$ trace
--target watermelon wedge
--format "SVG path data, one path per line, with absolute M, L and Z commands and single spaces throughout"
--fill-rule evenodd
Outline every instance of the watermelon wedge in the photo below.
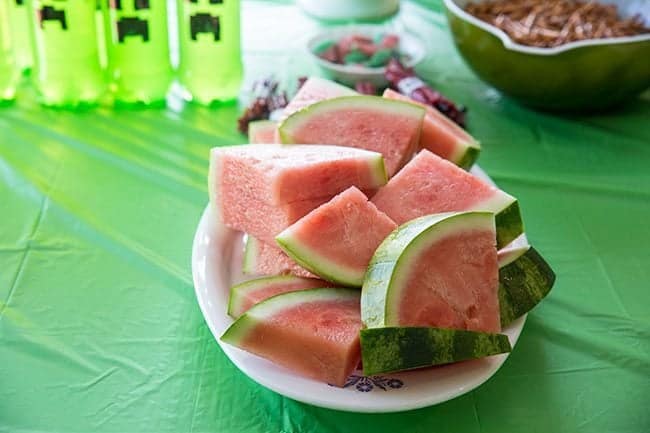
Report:
M 321 101 L 292 114 L 281 123 L 278 130 L 282 144 L 308 144 L 325 143 L 363 149 L 381 153 L 384 158 L 389 177 L 393 175 L 410 159 L 418 146 L 424 113 L 424 109 L 409 103 L 373 96 L 347 96 Z
M 439 365 L 465 360 L 481 358 L 511 351 L 511 347 L 507 336 L 500 334 L 477 332 L 462 330 L 425 327 L 387 327 L 379 328 L 362 329 L 360 337 L 363 371 L 365 375 L 373 375 Z
M 366 328 L 394 326 L 421 326 L 487 332 L 500 332 L 498 293 L 498 270 L 495 237 L 494 215 L 487 212 L 463 212 L 438 214 L 421 217 L 401 226 L 387 237 L 378 248 L 370 262 L 362 288 L 361 303 L 362 320 Z
M 382 156 L 378 153 L 357 149 L 324 145 L 284 146 L 268 144 L 249 145 L 212 148 L 208 182 L 211 204 L 224 224 L 231 228 L 248 233 L 267 243 L 273 243 L 276 235 L 293 222 L 332 197 L 352 185 L 365 189 L 373 189 L 387 183 Z
M 230 291 L 228 307 L 228 314 L 235 319 L 242 315 L 253 306 L 271 297 L 279 294 L 293 291 L 309 289 L 321 287 L 330 287 L 330 284 L 318 279 L 310 278 L 304 278 L 288 275 L 266 277 L 247 281 L 231 287 Z
M 488 211 L 496 214 L 497 244 L 499 248 L 505 246 L 523 232 L 523 225 L 517 200 L 510 195 L 476 177 L 446 160 L 441 158 L 426 150 L 421 150 L 416 157 L 412 160 L 372 198 L 372 202 L 399 225 L 418 217 L 441 212 L 460 211 Z
M 501 257 L 499 275 L 499 298 L 501 326 L 506 326 L 519 317 L 533 309 L 552 289 L 556 277 L 554 272 L 543 258 L 534 248 L 529 246 L 528 248 L 514 250 L 506 256 Z
M 320 381 L 343 387 L 346 379 L 358 364 L 360 358 L 359 333 L 361 326 L 359 311 L 359 294 L 358 290 L 330 288 L 319 288 L 286 293 L 274 296 L 254 306 L 236 320 L 221 337 L 222 341 L 267 359 L 294 372 Z
M 384 98 L 399 100 L 415 104 L 424 108 L 426 112 L 423 123 L 420 139 L 420 147 L 428 150 L 443 158 L 448 160 L 461 167 L 466 169 L 472 166 L 479 155 L 481 148 L 479 143 L 463 129 L 440 112 L 435 108 L 416 101 L 391 89 L 386 89 L 383 94 Z
M 276 275 L 289 274 L 300 277 L 316 277 L 312 273 L 303 268 L 283 252 L 280 248 L 275 245 L 268 244 L 253 237 L 248 235 L 245 246 L 242 269 L 243 273 L 250 275 Z
M 249 142 L 253 144 L 276 143 L 276 132 L 278 123 L 270 120 L 261 120 L 257 121 L 249 122 L 248 133 Z
M 378 246 L 397 226 L 393 221 L 375 207 L 362 192 L 355 187 L 351 187 L 328 202 L 315 209 L 279 234 L 275 240 L 287 254 L 305 268 L 324 279 L 350 287 L 360 287 L 369 262 Z
M 305 82 L 283 111 L 283 119 L 296 112 L 310 105 L 323 100 L 337 97 L 359 95 L 354 90 L 329 80 L 317 77 L 310 77 Z

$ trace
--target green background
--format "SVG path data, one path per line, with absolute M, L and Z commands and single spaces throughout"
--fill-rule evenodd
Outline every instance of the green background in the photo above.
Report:
M 337 412 L 297 403 L 260 387 L 240 373 L 221 352 L 204 322 L 194 296 L 190 267 L 192 236 L 207 200 L 206 178 L 209 147 L 245 141 L 234 129 L 239 109 L 234 104 L 215 109 L 186 106 L 173 97 L 167 110 L 117 111 L 106 108 L 80 113 L 43 109 L 36 104 L 29 88 L 21 88 L 15 105 L 0 109 L 0 432 L 396 432 L 650 432 L 650 224 L 650 93 L 609 114 L 567 117 L 534 112 L 514 104 L 484 85 L 465 67 L 452 46 L 439 2 L 428 4 L 405 3 L 391 26 L 416 32 L 426 41 L 431 53 L 418 71 L 448 96 L 469 106 L 469 129 L 485 146 L 479 164 L 505 189 L 520 199 L 530 240 L 555 268 L 559 278 L 549 298 L 530 314 L 519 343 L 499 373 L 478 389 L 445 404 L 404 413 L 371 415 Z M 272 71 L 285 82 L 316 71 L 303 52 L 304 41 L 320 26 L 286 2 L 247 2 L 243 6 L 244 59 L 248 81 Z

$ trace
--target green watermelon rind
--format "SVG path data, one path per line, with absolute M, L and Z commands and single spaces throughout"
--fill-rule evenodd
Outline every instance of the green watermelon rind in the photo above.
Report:
M 257 262 L 257 258 L 259 254 L 259 241 L 252 236 L 247 234 L 245 245 L 244 243 L 244 249 L 242 261 L 242 272 L 247 275 L 252 275 L 256 273 L 255 271 Z
M 553 287 L 556 277 L 555 273 L 544 259 L 534 248 L 532 247 L 522 251 L 520 256 L 499 268 L 499 298 L 501 326 L 505 327 L 534 308 L 546 297 Z
M 295 275 L 278 275 L 274 276 L 270 276 L 253 279 L 235 285 L 230 288 L 227 314 L 235 319 L 241 314 L 237 314 L 241 307 L 244 297 L 247 293 L 261 289 L 265 286 L 278 284 L 279 283 L 288 283 L 305 280 L 306 278 L 294 276 Z
M 253 143 L 255 135 L 259 130 L 264 129 L 269 127 L 276 128 L 278 124 L 278 122 L 270 120 L 257 120 L 249 123 L 248 126 L 248 139 L 250 143 Z
M 474 164 L 478 158 L 481 151 L 480 142 L 473 140 L 471 141 L 459 143 L 459 148 L 463 149 L 463 153 L 457 157 L 452 160 L 455 164 L 464 169 L 469 170 Z
M 401 290 L 410 275 L 410 270 L 420 254 L 437 240 L 454 233 L 464 230 L 480 228 L 494 231 L 494 215 L 489 212 L 467 211 L 469 212 L 452 212 L 423 216 L 410 221 L 400 226 L 387 237 L 378 247 L 369 264 L 362 287 L 361 300 L 361 316 L 362 322 L 366 328 L 372 328 L 396 325 L 398 312 L 396 307 L 399 303 Z
M 311 289 L 283 293 L 271 297 L 255 305 L 237 319 L 234 322 L 224 333 L 220 338 L 221 341 L 235 346 L 240 346 L 243 342 L 254 330 L 257 325 L 262 323 L 267 319 L 279 313 L 283 310 L 304 303 L 330 301 L 345 299 L 358 299 L 359 294 L 358 290 L 342 288 L 315 288 Z
M 377 152 L 367 151 L 370 152 L 375 153 L 379 156 L 373 160 L 373 168 L 372 172 L 374 173 L 374 183 L 379 187 L 385 185 L 388 181 L 389 175 L 388 177 L 388 172 L 385 165 L 384 156 Z
M 478 202 L 471 206 L 468 210 L 481 211 L 487 211 L 495 214 L 497 248 L 503 248 L 524 232 L 524 228 L 519 206 L 517 199 L 509 194 L 499 189 L 495 189 L 496 192 L 488 198 Z
M 462 330 L 426 327 L 384 327 L 365 329 L 361 330 L 360 337 L 362 362 L 364 375 L 374 375 L 445 364 L 460 361 L 485 357 L 510 352 L 512 348 L 507 335 Z
M 524 226 L 518 201 L 515 199 L 512 203 L 495 214 L 497 233 L 497 248 L 501 248 L 509 244 L 521 234 L 524 232 Z
M 365 269 L 361 274 L 355 269 L 347 267 L 340 263 L 336 263 L 325 257 L 317 253 L 312 249 L 307 247 L 294 236 L 291 226 L 276 236 L 275 241 L 283 251 L 291 258 L 301 266 L 316 275 L 328 281 L 348 287 L 361 287 L 365 273 Z

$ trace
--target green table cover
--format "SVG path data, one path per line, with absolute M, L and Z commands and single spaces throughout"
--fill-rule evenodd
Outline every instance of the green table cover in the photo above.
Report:
M 404 2 L 399 16 L 388 25 L 418 33 L 431 52 L 418 71 L 448 96 L 469 106 L 469 128 L 485 147 L 479 163 L 505 189 L 520 199 L 530 240 L 555 268 L 559 278 L 549 298 L 530 314 L 518 344 L 501 370 L 483 386 L 457 399 L 436 406 L 398 414 L 360 414 L 337 412 L 292 401 L 261 387 L 240 373 L 222 353 L 205 323 L 194 297 L 190 266 L 192 236 L 207 201 L 206 177 L 209 147 L 246 141 L 234 128 L 239 109 L 234 104 L 215 109 L 186 106 L 173 97 L 167 110 L 117 111 L 106 108 L 80 113 L 43 109 L 36 104 L 30 90 L 23 86 L 14 105 L 0 110 L 0 432 L 423 432 L 649 432 L 650 424 L 650 97 L 648 93 L 615 113 L 589 116 L 562 116 L 531 111 L 503 98 L 477 79 L 462 62 L 451 43 L 439 1 L 423 3 Z M 243 38 L 248 82 L 270 71 L 287 83 L 299 76 L 317 72 L 302 50 L 306 38 L 321 26 L 287 2 L 259 2 L 243 4 Z

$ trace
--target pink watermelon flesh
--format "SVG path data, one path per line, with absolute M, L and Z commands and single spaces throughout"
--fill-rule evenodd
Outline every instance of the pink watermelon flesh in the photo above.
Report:
M 254 122 L 249 125 L 249 140 L 251 144 L 280 143 L 276 139 L 277 122 L 267 121 L 261 121 L 259 122 Z
M 399 326 L 429 326 L 434 327 L 498 333 L 501 329 L 498 296 L 498 275 L 497 252 L 495 246 L 495 233 L 490 230 L 473 230 L 451 235 L 437 242 L 419 257 L 409 276 L 402 293 L 399 308 Z
M 369 262 L 378 246 L 397 226 L 392 220 L 374 206 L 361 191 L 354 187 L 350 188 L 309 213 L 281 233 L 276 239 L 282 248 L 309 270 L 324 279 L 349 286 L 361 286 Z
M 316 77 L 309 77 L 289 103 L 283 110 L 283 119 L 307 106 L 322 100 L 343 96 L 350 96 L 358 94 L 355 91 L 332 81 Z
M 324 143 L 368 150 L 381 153 L 384 157 L 387 172 L 389 177 L 393 176 L 412 156 L 418 144 L 422 121 L 410 115 L 402 115 L 368 107 L 364 111 L 353 107 L 348 110 L 343 109 L 315 114 L 292 131 L 291 142 L 304 144 L 317 143 Z
M 428 150 L 443 158 L 456 163 L 460 162 L 465 152 L 464 150 L 467 144 L 476 142 L 471 136 L 456 124 L 434 108 L 413 100 L 408 97 L 390 89 L 386 89 L 383 94 L 384 98 L 399 100 L 412 103 L 423 107 L 426 111 L 420 138 L 420 147 Z
M 222 217 L 225 224 L 233 229 L 245 232 L 268 244 L 274 245 L 276 235 L 315 208 L 328 201 L 329 197 L 318 198 L 311 200 L 304 200 L 282 205 L 271 205 L 243 196 L 248 202 L 241 199 L 232 199 L 229 206 L 222 207 Z
M 300 277 L 314 277 L 316 276 L 299 265 L 274 244 L 269 244 L 259 240 L 255 240 L 256 244 L 256 251 L 252 252 L 252 265 L 250 272 L 257 275 L 270 275 L 291 274 Z
M 278 233 L 304 215 L 351 185 L 356 185 L 362 188 L 373 189 L 386 182 L 380 154 L 353 149 L 333 146 L 310 145 L 283 146 L 262 144 L 212 149 L 209 182 L 211 202 L 226 226 L 248 233 L 265 242 L 272 243 Z
M 253 306 L 271 297 L 276 295 L 293 291 L 311 289 L 321 287 L 330 287 L 331 284 L 322 280 L 314 278 L 298 278 L 279 279 L 271 284 L 267 284 L 255 289 L 242 291 L 240 293 L 241 298 L 238 301 L 237 306 L 229 313 L 236 318 L 243 314 Z
M 347 378 L 357 366 L 360 358 L 359 333 L 361 326 L 359 300 L 328 300 L 297 305 L 282 311 L 255 326 L 239 347 L 270 360 L 299 374 L 324 382 L 342 387 Z
M 396 176 L 392 178 L 386 186 L 382 187 L 371 200 L 375 205 L 399 225 L 418 217 L 442 212 L 472 210 L 493 210 L 491 209 L 481 209 L 481 204 L 491 199 L 496 195 L 503 195 L 503 192 L 453 164 L 435 155 L 427 150 L 421 150 Z

